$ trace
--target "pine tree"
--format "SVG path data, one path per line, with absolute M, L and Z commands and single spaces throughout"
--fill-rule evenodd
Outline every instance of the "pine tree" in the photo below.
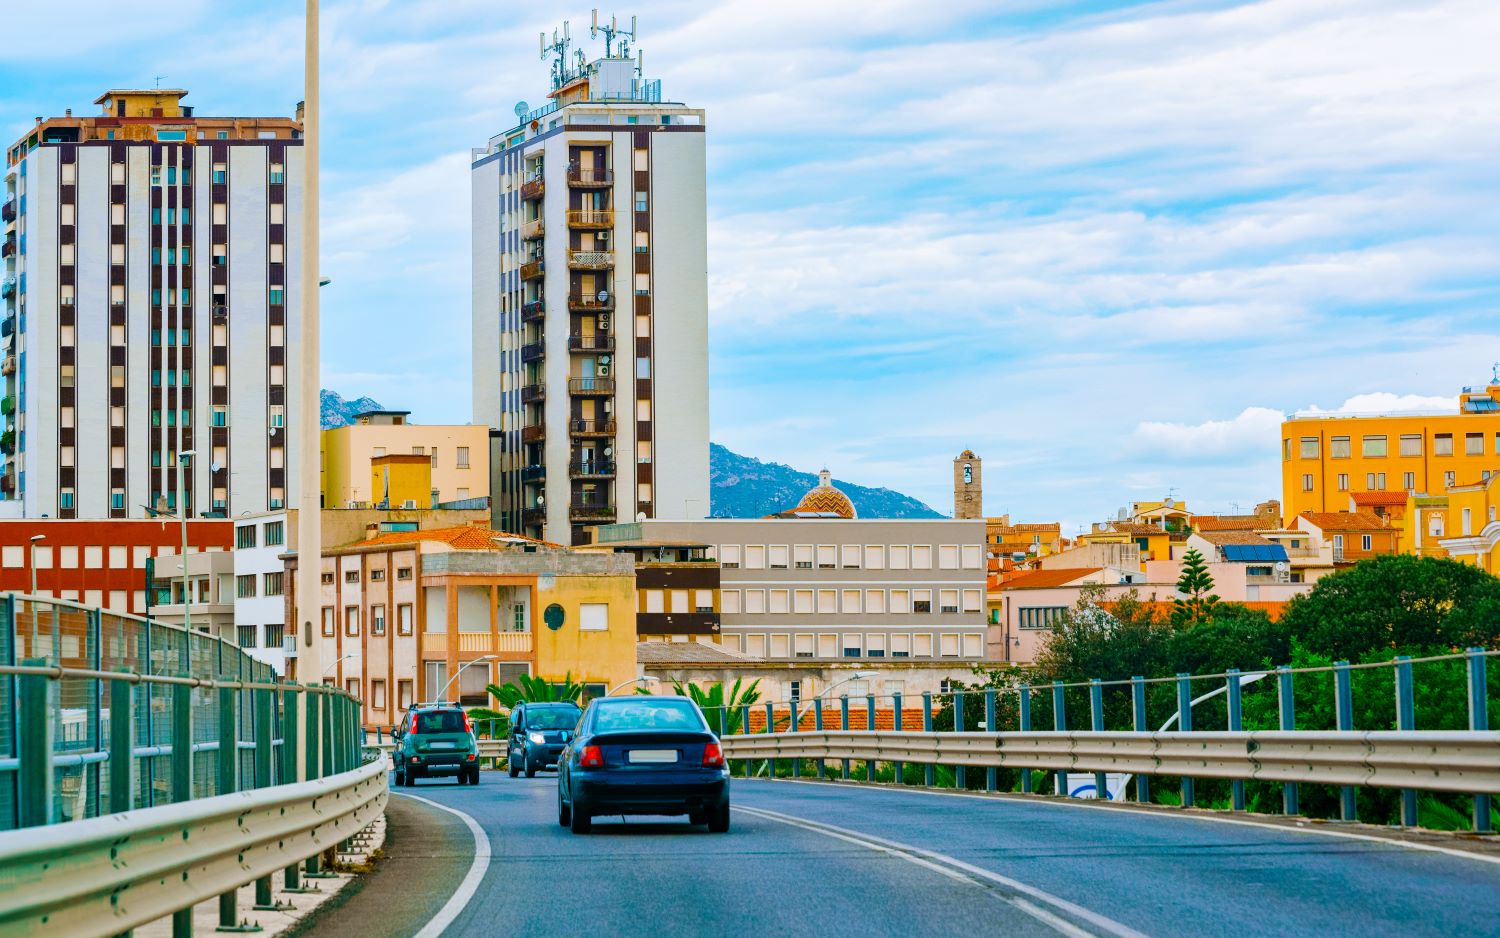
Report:
M 1203 557 L 1197 549 L 1191 549 L 1184 555 L 1182 573 L 1177 584 L 1178 593 L 1184 595 L 1174 598 L 1173 624 L 1189 627 L 1213 620 L 1214 609 L 1219 602 L 1219 597 L 1211 592 L 1214 584 Z

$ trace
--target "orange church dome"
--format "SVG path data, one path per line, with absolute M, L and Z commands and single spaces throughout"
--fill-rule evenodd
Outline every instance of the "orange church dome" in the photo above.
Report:
M 820 474 L 819 484 L 808 492 L 790 514 L 801 515 L 832 516 L 849 519 L 857 518 L 857 514 L 853 504 L 847 495 L 831 484 L 831 474 L 825 468 Z

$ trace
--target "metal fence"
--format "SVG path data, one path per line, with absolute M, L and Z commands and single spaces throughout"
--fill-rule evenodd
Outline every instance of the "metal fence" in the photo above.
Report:
M 933 786 L 1069 794 L 1086 787 L 1093 796 L 1123 798 L 1129 789 L 1136 800 L 1325 816 L 1342 820 L 1391 819 L 1405 826 L 1419 825 L 1419 792 L 1470 793 L 1452 804 L 1427 800 L 1422 810 L 1483 833 L 1495 828 L 1494 795 L 1500 794 L 1500 733 L 1490 732 L 1500 700 L 1500 670 L 1486 666 L 1500 651 L 1474 648 L 1464 652 L 1354 664 L 1340 661 L 1323 666 L 1034 685 L 1016 671 L 1012 682 L 935 694 L 838 696 L 706 709 L 710 721 L 726 739 L 727 752 L 747 774 L 828 775 L 827 761 L 842 762 L 838 777 Z

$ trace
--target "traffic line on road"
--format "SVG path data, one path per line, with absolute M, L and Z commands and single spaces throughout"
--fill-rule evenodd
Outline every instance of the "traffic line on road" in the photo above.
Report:
M 1141 932 L 1045 891 L 994 872 L 937 852 L 824 823 L 765 809 L 734 804 L 733 809 L 753 816 L 799 828 L 860 846 L 898 858 L 959 881 L 981 885 L 977 880 L 984 880 L 1019 894 L 1004 897 L 1007 902 L 1025 914 L 1070 938 L 1090 938 L 1094 933 L 1028 900 L 1034 900 L 1089 924 L 1103 933 L 1122 938 L 1147 938 Z
M 392 792 L 396 795 L 412 799 L 456 816 L 466 824 L 474 840 L 475 856 L 469 870 L 451 897 L 415 938 L 439 938 L 448 927 L 466 907 L 476 892 L 489 866 L 491 854 L 489 837 L 475 819 L 463 812 L 427 798 L 402 792 Z

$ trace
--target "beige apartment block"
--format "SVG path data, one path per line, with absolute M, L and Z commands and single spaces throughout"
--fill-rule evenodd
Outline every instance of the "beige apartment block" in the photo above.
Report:
M 323 508 L 336 509 L 370 507 L 380 502 L 382 493 L 372 491 L 372 460 L 389 455 L 425 455 L 430 459 L 431 489 L 415 508 L 430 508 L 436 505 L 489 497 L 489 454 L 488 427 L 476 425 L 424 425 L 408 423 L 406 411 L 372 411 L 356 415 L 354 423 L 323 431 L 321 443 Z

